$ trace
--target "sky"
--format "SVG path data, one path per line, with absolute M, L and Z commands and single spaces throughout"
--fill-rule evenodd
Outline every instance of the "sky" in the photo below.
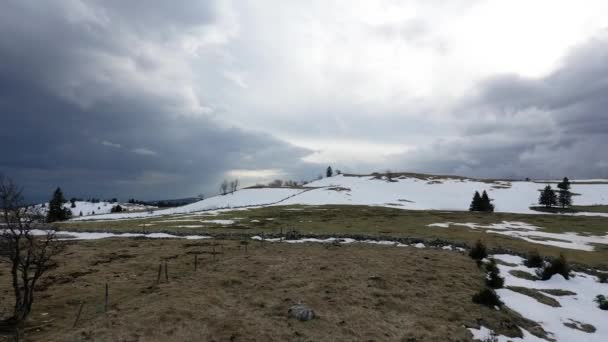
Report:
M 390 0 L 368 1 L 334 0 L 216 0 L 171 2 L 162 0 L 58 0 L 54 1 L 4 0 L 0 8 L 0 172 L 21 184 L 29 200 L 44 200 L 60 185 L 68 197 L 163 199 L 216 194 L 223 179 L 238 178 L 243 186 L 276 179 L 311 180 L 330 165 L 345 172 L 360 173 L 389 170 L 461 175 L 485 178 L 608 178 L 608 16 L 608 2 L 601 0 L 572 1 L 560 0 Z

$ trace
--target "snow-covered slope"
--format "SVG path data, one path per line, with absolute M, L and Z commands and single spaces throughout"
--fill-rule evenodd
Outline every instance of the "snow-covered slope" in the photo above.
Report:
M 99 215 L 74 219 L 118 219 L 167 215 L 218 209 L 273 205 L 317 205 L 332 204 L 355 205 L 375 205 L 416 210 L 467 210 L 474 192 L 486 190 L 494 202 L 496 211 L 501 212 L 526 213 L 538 213 L 528 208 L 537 203 L 539 192 L 546 184 L 522 181 L 496 181 L 492 182 L 460 178 L 433 177 L 423 178 L 402 176 L 389 181 L 368 176 L 349 176 L 339 175 L 309 183 L 304 189 L 282 188 L 252 188 L 239 190 L 233 194 L 213 197 L 181 207 L 159 210 L 152 212 L 126 213 Z M 608 204 L 608 183 L 606 184 L 572 184 L 572 192 L 576 194 L 573 198 L 574 204 L 581 205 Z
M 310 183 L 306 186 L 322 188 L 312 190 L 280 203 L 285 205 L 294 204 L 348 204 L 371 205 L 387 205 L 406 209 L 467 210 L 474 192 L 486 190 L 490 198 L 494 199 L 495 210 L 499 212 L 536 213 L 528 208 L 537 204 L 539 192 L 545 185 L 532 182 L 519 181 L 509 182 L 505 181 L 487 182 L 466 179 L 448 178 L 421 179 L 417 178 L 397 178 L 390 182 L 384 179 L 377 179 L 367 176 L 355 177 L 339 175 Z M 579 195 L 573 196 L 573 201 L 578 205 L 608 204 L 608 184 L 573 184 L 571 191 Z
M 113 206 L 120 205 L 124 211 L 140 211 L 154 209 L 157 207 L 138 204 L 126 203 L 115 203 L 104 201 L 102 201 L 95 203 L 87 201 L 75 201 L 75 207 L 71 208 L 71 202 L 64 203 L 64 208 L 70 209 L 73 217 L 88 216 L 102 214 L 109 214 Z M 48 210 L 49 202 L 35 206 L 44 213 Z
M 106 219 L 120 219 L 144 217 L 158 216 L 176 214 L 189 213 L 208 210 L 245 207 L 268 205 L 274 204 L 283 200 L 307 191 L 306 189 L 276 188 L 252 188 L 250 189 L 243 189 L 227 195 L 211 197 L 188 205 L 149 212 L 125 213 L 115 213 L 103 215 L 96 215 L 93 217 L 77 217 L 73 220 Z

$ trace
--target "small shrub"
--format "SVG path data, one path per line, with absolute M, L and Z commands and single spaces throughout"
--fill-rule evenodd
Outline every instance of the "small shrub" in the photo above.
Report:
M 488 273 L 488 277 L 486 280 L 486 285 L 491 288 L 495 289 L 502 288 L 504 285 L 504 278 L 500 276 L 500 271 L 498 268 L 494 259 L 490 259 L 490 261 L 486 266 L 486 270 Z
M 470 251 L 469 254 L 470 257 L 476 260 L 481 260 L 487 257 L 487 250 L 485 246 L 481 241 L 482 240 L 478 240 Z
M 599 305 L 599 308 L 603 310 L 608 310 L 608 299 L 603 295 L 598 295 L 595 300 Z
M 569 266 L 566 259 L 562 254 L 559 258 L 553 259 L 549 264 L 545 266 L 541 269 L 537 270 L 537 276 L 542 280 L 549 280 L 553 275 L 557 274 L 561 274 L 565 279 L 569 279 L 569 275 L 570 271 Z
M 537 251 L 532 251 L 528 253 L 527 258 L 524 262 L 524 265 L 530 268 L 538 268 L 543 267 L 544 262 L 543 259 Z
M 502 303 L 497 295 L 494 290 L 488 288 L 484 288 L 472 297 L 472 301 L 477 304 L 485 305 L 492 308 L 497 306 L 500 307 Z
M 608 274 L 604 273 L 598 273 L 597 275 L 599 284 L 600 283 L 608 283 Z

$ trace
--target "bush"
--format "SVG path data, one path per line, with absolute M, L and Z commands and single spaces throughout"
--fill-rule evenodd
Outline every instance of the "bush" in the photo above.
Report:
M 608 274 L 604 273 L 598 273 L 597 275 L 599 283 L 608 283 Z
M 561 274 L 565 279 L 569 279 L 569 275 L 570 271 L 569 266 L 566 259 L 563 254 L 558 258 L 554 259 L 547 265 L 541 269 L 537 270 L 537 276 L 543 280 L 549 280 L 553 275 L 557 274 Z
M 530 251 L 527 256 L 527 258 L 524 262 L 524 265 L 530 268 L 538 268 L 543 267 L 544 262 L 543 259 L 537 251 Z
M 598 295 L 595 300 L 599 305 L 599 308 L 603 310 L 608 310 L 608 299 L 603 295 Z
M 502 288 L 504 285 L 504 280 L 505 279 L 500 276 L 500 271 L 498 268 L 494 259 L 490 259 L 490 261 L 486 266 L 486 270 L 488 273 L 488 277 L 486 280 L 486 285 L 491 288 L 495 289 Z
M 494 290 L 488 288 L 484 288 L 472 297 L 472 301 L 477 304 L 485 305 L 491 308 L 498 306 L 499 308 L 503 304 Z
M 470 251 L 469 256 L 474 259 L 479 261 L 487 257 L 487 250 L 485 246 L 481 241 L 482 240 L 478 240 Z

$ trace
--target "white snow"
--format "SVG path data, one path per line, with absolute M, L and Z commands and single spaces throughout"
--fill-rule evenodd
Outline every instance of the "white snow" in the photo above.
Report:
M 593 244 L 604 244 L 608 245 L 608 235 L 603 236 L 587 235 L 581 235 L 575 232 L 555 233 L 540 231 L 544 229 L 524 222 L 508 221 L 503 222 L 486 225 L 471 223 L 457 223 L 449 222 L 428 224 L 429 227 L 449 228 L 451 226 L 463 226 L 472 229 L 484 229 L 491 233 L 512 236 L 532 243 L 555 246 L 563 248 L 590 251 L 596 250 Z
M 524 266 L 522 258 L 509 255 L 495 255 L 492 257 L 517 266 L 498 265 L 501 274 L 505 279 L 505 286 L 518 286 L 535 289 L 559 289 L 574 292 L 576 295 L 558 296 L 542 293 L 560 302 L 561 307 L 552 307 L 541 303 L 530 297 L 505 288 L 497 290 L 501 300 L 510 308 L 518 312 L 525 317 L 537 322 L 558 341 L 608 341 L 608 311 L 599 309 L 594 300 L 598 294 L 608 295 L 608 284 L 599 283 L 596 277 L 581 272 L 573 272 L 573 276 L 568 281 L 560 275 L 555 275 L 548 281 L 535 281 L 519 278 L 509 274 L 510 270 L 521 270 L 534 274 L 536 270 Z M 592 324 L 597 330 L 593 333 L 588 333 L 567 327 L 563 323 L 571 323 L 577 321 L 583 324 Z M 526 335 L 522 341 L 538 341 L 535 337 Z M 476 333 L 487 333 L 486 329 Z
M 179 214 L 200 212 L 208 210 L 229 209 L 236 209 L 242 207 L 251 207 L 274 204 L 287 198 L 308 190 L 284 188 L 254 188 L 252 189 L 243 189 L 231 194 L 220 196 L 210 197 L 200 201 L 179 207 L 163 209 L 152 212 L 122 213 L 116 213 L 101 215 L 97 215 L 93 217 L 76 217 L 72 220 L 101 220 L 114 219 L 137 218 Z
M 539 190 L 543 187 L 542 183 L 519 181 L 498 181 L 494 182 L 454 178 L 433 178 L 428 180 L 410 177 L 397 178 L 392 182 L 367 176 L 350 176 L 338 175 L 312 182 L 306 185 L 306 189 L 278 188 L 253 188 L 243 189 L 227 195 L 211 197 L 185 206 L 148 212 L 107 214 L 90 217 L 74 218 L 74 220 L 85 220 L 89 219 L 102 220 L 157 216 L 203 212 L 210 214 L 226 210 L 237 210 L 241 208 L 275 205 L 305 205 L 314 206 L 330 204 L 345 205 L 372 205 L 415 210 L 467 211 L 474 192 L 486 190 L 492 199 L 497 212 L 527 213 L 542 214 L 528 207 L 537 205 Z M 596 184 L 581 184 L 573 183 L 571 191 L 577 195 L 573 196 L 574 203 L 578 205 L 608 205 L 608 183 Z M 606 213 L 577 213 L 576 215 L 608 216 Z M 289 208 L 286 210 L 301 210 L 301 208 Z M 315 210 L 325 210 L 323 207 Z
M 43 236 L 50 232 L 56 234 L 59 240 L 93 240 L 116 237 L 119 238 L 142 237 L 149 238 L 161 238 L 194 239 L 208 239 L 213 237 L 201 235 L 195 235 L 181 236 L 164 233 L 118 233 L 96 232 L 82 232 L 60 231 L 32 229 L 30 234 L 37 236 Z
M 101 201 L 97 203 L 86 201 L 74 201 L 75 208 L 71 208 L 71 202 L 64 203 L 63 207 L 70 210 L 74 218 L 80 217 L 81 212 L 83 217 L 88 216 L 102 214 L 106 214 L 110 213 L 112 208 L 117 205 L 121 206 L 123 210 L 128 212 L 133 211 L 142 211 L 155 209 L 158 207 L 145 205 L 128 203 Z M 36 205 L 35 208 L 40 210 L 44 215 L 47 211 L 50 203 L 45 203 Z

